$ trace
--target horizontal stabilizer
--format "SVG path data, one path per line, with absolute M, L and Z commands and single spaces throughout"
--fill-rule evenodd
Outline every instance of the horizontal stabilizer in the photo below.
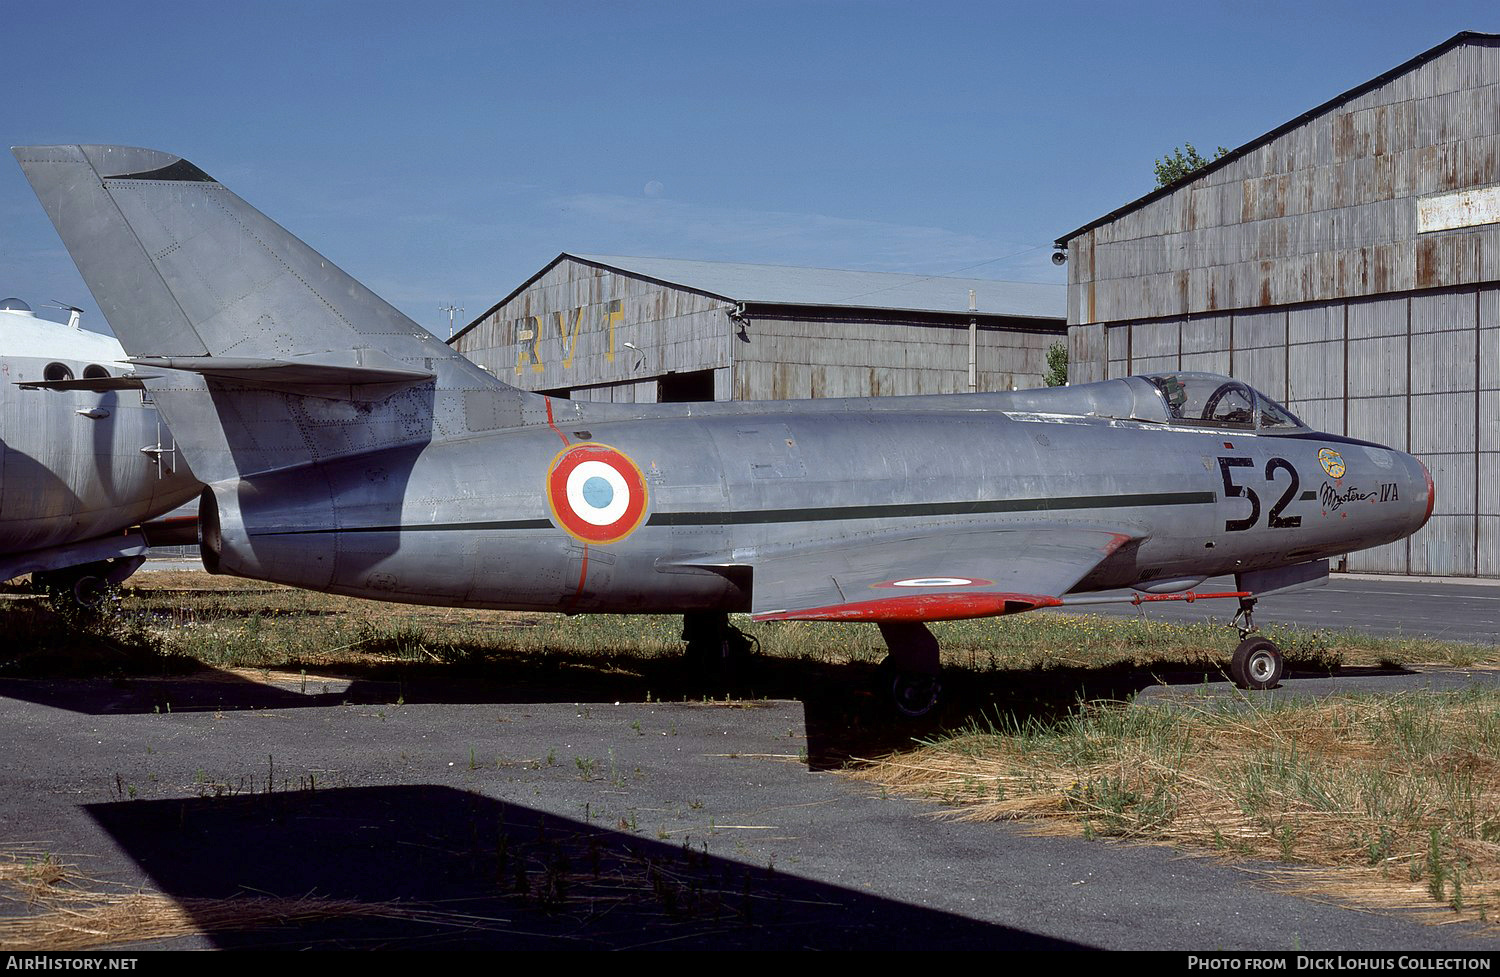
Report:
M 372 385 L 408 385 L 426 381 L 435 377 L 432 371 L 414 369 L 377 350 L 366 348 L 337 351 L 278 359 L 220 356 L 188 357 L 134 357 L 131 362 L 137 365 L 191 372 L 213 379 L 233 381 L 239 384 L 298 392 L 313 393 L 322 388 Z
M 127 390 L 143 390 L 145 379 L 156 379 L 159 375 L 128 374 L 119 376 L 95 377 L 49 381 L 18 381 L 16 385 L 26 390 L 46 390 L 104 392 Z

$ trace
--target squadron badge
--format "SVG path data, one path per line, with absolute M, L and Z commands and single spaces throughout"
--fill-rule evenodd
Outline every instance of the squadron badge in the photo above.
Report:
M 1346 471 L 1346 465 L 1341 455 L 1337 451 L 1330 448 L 1322 448 L 1317 455 L 1322 467 L 1329 476 L 1336 479 L 1343 477 Z

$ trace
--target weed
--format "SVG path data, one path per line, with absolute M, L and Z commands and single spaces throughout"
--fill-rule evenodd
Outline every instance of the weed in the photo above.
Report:
M 1441 833 L 1436 827 L 1430 830 L 1430 840 L 1426 857 L 1426 872 L 1428 880 L 1428 890 L 1436 902 L 1444 902 L 1448 871 L 1442 857 Z

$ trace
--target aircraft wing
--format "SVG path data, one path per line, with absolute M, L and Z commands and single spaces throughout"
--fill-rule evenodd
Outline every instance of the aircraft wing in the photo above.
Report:
M 843 539 L 760 554 L 747 560 L 753 568 L 752 619 L 759 620 L 934 621 L 1002 615 L 1060 603 L 1059 598 L 1111 554 L 1137 536 L 1127 530 L 1062 526 L 954 531 L 935 530 L 871 540 Z

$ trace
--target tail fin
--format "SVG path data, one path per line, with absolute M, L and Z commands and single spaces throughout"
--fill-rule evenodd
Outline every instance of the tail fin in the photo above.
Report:
M 306 363 L 342 353 L 345 364 L 372 359 L 390 368 L 389 358 L 410 363 L 435 358 L 458 358 L 450 348 L 187 160 L 154 150 L 107 146 L 16 147 L 13 151 L 114 331 L 132 357 L 234 357 L 243 360 L 291 360 Z M 348 351 L 369 351 L 351 359 Z
M 218 482 L 358 453 L 532 422 L 545 413 L 545 399 L 508 387 L 463 357 L 188 161 L 154 150 L 102 146 L 18 147 L 13 152 L 127 354 L 159 376 L 145 381 L 193 472 L 204 482 Z

